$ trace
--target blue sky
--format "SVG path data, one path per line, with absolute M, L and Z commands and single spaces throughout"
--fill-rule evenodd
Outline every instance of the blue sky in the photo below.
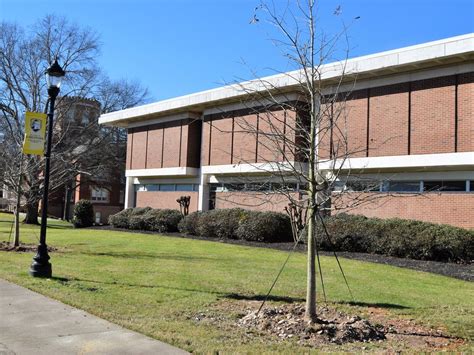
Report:
M 54 0 L 0 0 L 0 20 L 19 23 L 28 26 L 44 15 L 52 13 L 65 16 L 72 21 L 94 29 L 99 33 L 103 47 L 99 61 L 107 73 L 113 78 L 137 79 L 149 88 L 153 101 L 217 87 L 240 78 L 252 78 L 251 70 L 260 75 L 272 74 L 272 70 L 283 71 L 291 68 L 279 49 L 268 39 L 277 37 L 271 27 L 263 21 L 253 25 L 249 23 L 260 0 Z M 350 22 L 355 16 L 361 16 L 349 29 L 351 57 L 362 55 L 467 33 L 474 32 L 474 0 L 321 0 L 319 13 L 321 26 L 329 33 L 334 33 L 340 29 L 340 19 Z M 337 17 L 332 14 L 339 4 L 343 13 Z M 286 1 L 274 0 L 277 5 L 286 4 Z

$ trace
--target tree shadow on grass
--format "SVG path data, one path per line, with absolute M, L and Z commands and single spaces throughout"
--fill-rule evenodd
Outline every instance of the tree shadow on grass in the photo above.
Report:
M 63 226 L 64 225 L 48 225 L 47 228 L 50 229 L 71 229 L 72 231 L 72 227 L 67 225 Z
M 202 290 L 189 288 L 171 287 L 171 286 L 143 284 L 114 281 L 103 281 L 80 278 L 69 278 L 54 276 L 50 278 L 66 286 L 70 282 L 83 282 L 100 284 L 111 285 L 115 285 L 128 287 L 145 288 L 152 288 L 195 293 L 213 294 L 218 296 L 219 299 L 250 300 L 263 301 L 266 296 L 264 295 L 247 295 L 234 293 L 230 293 L 208 290 Z M 303 302 L 304 298 L 298 298 L 273 295 L 268 296 L 269 301 L 292 303 L 297 302 Z
M 245 295 L 233 293 L 229 293 L 231 294 L 225 294 L 220 297 L 220 298 L 224 298 L 238 300 L 248 300 L 263 301 L 266 299 L 266 295 Z M 290 303 L 299 302 L 303 302 L 306 300 L 303 298 L 291 297 L 287 296 L 269 295 L 267 299 L 267 300 L 272 301 Z
M 221 295 L 224 293 L 208 290 L 203 290 L 188 288 L 184 288 L 168 286 L 160 285 L 141 284 L 137 283 L 131 283 L 115 281 L 104 281 L 81 278 L 71 277 L 73 278 L 68 278 L 53 276 L 49 279 L 60 282 L 59 283 L 63 284 L 67 284 L 70 282 L 79 282 L 94 283 L 108 285 L 113 285 L 129 287 L 142 288 L 148 288 L 165 289 L 179 291 L 201 293 Z
M 387 303 L 372 303 L 352 301 L 346 302 L 340 301 L 338 302 L 334 302 L 337 304 L 354 306 L 365 307 L 381 308 L 392 309 L 411 309 L 411 307 L 406 306 L 397 304 Z
M 166 260 L 189 261 L 197 261 L 212 260 L 216 260 L 215 258 L 200 256 L 194 256 L 172 255 L 166 254 L 148 253 L 132 251 L 130 252 L 85 252 L 83 251 L 79 253 L 90 256 L 104 256 L 120 258 L 131 259 L 137 259 L 148 258 Z

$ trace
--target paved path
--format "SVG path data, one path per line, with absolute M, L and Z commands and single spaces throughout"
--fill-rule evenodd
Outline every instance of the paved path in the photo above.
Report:
M 187 354 L 184 351 L 140 334 L 121 327 L 82 311 L 66 305 L 14 284 L 0 280 L 0 355 L 25 354 L 39 355 L 44 354 L 50 355 L 71 354 Z

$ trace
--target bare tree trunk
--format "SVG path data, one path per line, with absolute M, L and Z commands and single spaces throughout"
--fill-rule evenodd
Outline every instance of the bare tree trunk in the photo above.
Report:
M 16 199 L 15 216 L 14 225 L 15 223 L 15 230 L 13 243 L 14 247 L 18 247 L 20 243 L 20 239 L 19 216 L 20 211 L 21 199 L 22 190 L 23 160 L 23 156 L 21 156 L 20 159 L 19 175 L 18 180 L 18 184 L 16 193 L 17 197 Z
M 33 224 L 38 225 L 38 213 L 39 201 L 36 201 L 32 202 L 28 202 L 26 205 L 26 216 L 24 222 L 26 224 Z
M 308 247 L 307 256 L 307 285 L 306 302 L 305 315 L 306 319 L 313 322 L 316 321 L 317 316 L 316 307 L 316 273 L 315 232 L 315 212 L 313 207 L 309 207 L 308 212 L 309 213 L 308 228 L 307 227 L 308 234 L 307 249 Z
M 308 320 L 315 321 L 317 317 L 316 308 L 316 242 L 315 237 L 317 204 L 316 197 L 317 188 L 316 169 L 317 129 L 318 124 L 317 119 L 319 112 L 319 106 L 316 102 L 314 93 L 312 91 L 311 96 L 311 111 L 310 115 L 311 119 L 310 123 L 309 142 L 308 191 L 308 230 L 307 273 L 307 290 L 305 315 Z

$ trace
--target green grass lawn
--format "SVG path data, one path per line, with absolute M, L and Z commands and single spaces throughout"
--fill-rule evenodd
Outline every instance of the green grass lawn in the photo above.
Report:
M 229 326 L 219 327 L 208 323 L 196 322 L 192 316 L 200 312 L 212 309 L 222 301 L 235 302 L 236 297 L 252 298 L 266 293 L 286 256 L 285 252 L 219 243 L 161 236 L 96 230 L 73 229 L 63 222 L 52 221 L 48 229 L 48 245 L 60 248 L 51 254 L 54 279 L 35 279 L 27 274 L 34 253 L 0 252 L 0 277 L 89 312 L 113 322 L 190 351 L 200 352 L 225 351 L 230 352 L 309 351 L 293 342 L 267 344 L 263 339 L 246 337 L 243 329 Z M 409 317 L 427 326 L 443 328 L 448 334 L 472 340 L 474 336 L 474 284 L 456 279 L 384 265 L 341 259 L 358 306 L 347 306 L 350 299 L 334 258 L 322 257 L 322 263 L 328 297 L 337 307 L 363 314 L 367 305 L 378 305 L 397 317 Z M 273 291 L 273 296 L 301 299 L 305 296 L 305 255 L 294 254 Z M 11 215 L 0 214 L 0 241 L 8 241 L 12 219 Z M 36 243 L 39 235 L 39 227 L 22 226 L 22 243 Z

